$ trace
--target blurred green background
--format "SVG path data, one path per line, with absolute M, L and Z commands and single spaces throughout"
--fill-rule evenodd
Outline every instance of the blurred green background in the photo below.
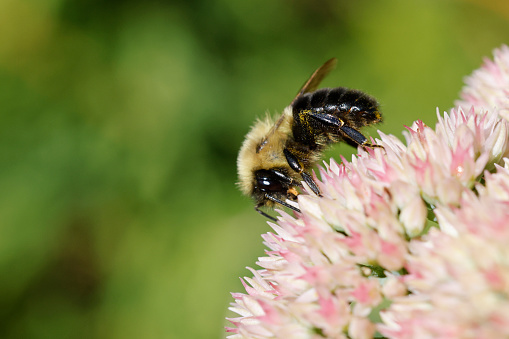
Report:
M 337 69 L 324 81 L 324 86 L 344 86 L 362 89 L 380 99 L 386 122 L 377 128 L 401 137 L 401 130 L 417 118 L 434 126 L 436 107 L 448 111 L 462 86 L 464 77 L 481 64 L 483 56 L 491 56 L 492 49 L 509 42 L 509 4 L 506 0 L 492 1 L 409 0 L 351 1 L 315 0 L 123 1 L 77 0 L 0 0 L 0 338 L 222 338 L 231 291 L 243 291 L 238 276 L 251 275 L 247 270 L 264 251 L 260 235 L 270 228 L 236 189 L 236 155 L 248 127 L 266 111 L 281 112 L 310 74 L 333 55 L 339 60 Z M 353 154 L 353 149 L 342 145 L 327 154 Z M 376 137 L 376 127 L 367 132 Z

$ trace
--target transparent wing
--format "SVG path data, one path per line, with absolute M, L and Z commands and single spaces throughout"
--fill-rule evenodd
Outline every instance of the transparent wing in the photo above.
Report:
M 332 58 L 327 61 L 320 67 L 316 70 L 313 73 L 310 77 L 302 87 L 296 96 L 291 103 L 290 106 L 294 106 L 293 105 L 297 98 L 301 96 L 302 94 L 316 90 L 319 85 L 324 78 L 334 69 L 337 63 L 337 58 Z M 266 145 L 267 141 L 279 127 L 285 118 L 286 116 L 282 115 L 267 134 L 257 148 L 257 153 Z
M 292 106 L 298 97 L 305 93 L 311 92 L 317 89 L 317 88 L 322 81 L 335 67 L 337 63 L 337 58 L 332 58 L 327 61 L 313 73 L 310 77 L 302 87 L 290 105 Z

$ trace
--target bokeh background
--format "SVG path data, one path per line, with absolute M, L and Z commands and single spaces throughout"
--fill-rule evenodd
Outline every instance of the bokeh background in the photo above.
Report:
M 121 0 L 0 0 L 0 338 L 222 338 L 231 291 L 243 291 L 239 279 L 264 251 L 260 235 L 270 230 L 266 220 L 253 211 L 251 202 L 236 190 L 236 153 L 254 118 L 283 110 L 306 79 L 324 61 L 336 55 L 339 67 L 324 81 L 324 85 L 359 88 L 380 99 L 386 122 L 377 128 L 400 137 L 404 126 L 419 118 L 431 126 L 436 122 L 436 107 L 443 111 L 452 107 L 466 75 L 481 64 L 483 56 L 491 56 L 492 49 L 509 42 L 509 3 L 505 0 L 421 0 L 336 1 L 332 0 Z M 327 154 L 351 156 L 354 149 L 340 145 Z M 376 127 L 366 132 L 376 137 Z

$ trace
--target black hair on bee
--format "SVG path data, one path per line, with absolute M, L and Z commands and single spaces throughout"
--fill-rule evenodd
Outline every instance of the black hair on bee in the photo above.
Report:
M 353 146 L 372 147 L 381 147 L 370 143 L 358 129 L 381 122 L 382 118 L 377 100 L 361 91 L 342 87 L 317 89 L 324 77 L 335 67 L 337 60 L 333 57 L 315 71 L 301 89 L 289 106 L 284 109 L 280 117 L 274 120 L 268 116 L 264 119 L 257 121 L 248 133 L 239 153 L 237 163 L 239 180 L 238 185 L 241 191 L 254 199 L 256 211 L 275 222 L 276 219 L 262 211 L 261 207 L 273 208 L 277 203 L 299 212 L 292 202 L 296 200 L 299 193 L 296 188 L 301 187 L 304 180 L 315 194 L 320 195 L 320 191 L 309 172 L 320 158 L 325 148 L 330 144 L 344 141 Z

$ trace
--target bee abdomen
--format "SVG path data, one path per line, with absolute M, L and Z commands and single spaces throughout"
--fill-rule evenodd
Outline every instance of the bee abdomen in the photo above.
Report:
M 311 93 L 304 94 L 297 98 L 292 108 L 294 115 L 298 114 L 303 111 L 309 110 L 318 113 L 325 113 L 335 115 L 347 120 L 353 125 L 357 125 L 356 121 L 359 121 L 360 126 L 370 125 L 381 121 L 381 115 L 379 112 L 379 104 L 375 99 L 365 93 L 357 90 L 349 89 L 341 87 L 335 88 L 324 88 Z

